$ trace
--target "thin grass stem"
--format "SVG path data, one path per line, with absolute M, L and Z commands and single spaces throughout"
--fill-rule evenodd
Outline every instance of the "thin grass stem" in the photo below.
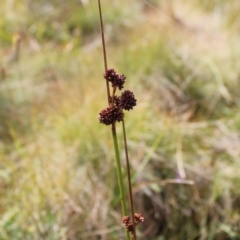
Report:
M 117 136 L 115 124 L 112 124 L 112 134 L 114 145 L 115 154 L 117 170 L 118 182 L 120 194 L 121 202 L 122 212 L 123 216 L 126 216 L 127 214 L 127 209 L 126 205 L 125 194 L 123 180 L 123 176 L 121 166 L 119 150 L 117 138 Z M 125 232 L 127 240 L 130 240 L 130 236 L 128 232 Z
M 127 211 L 125 195 L 124 189 L 123 178 L 122 170 L 121 166 L 119 150 L 117 138 L 116 128 L 115 124 L 112 124 L 112 136 L 114 145 L 116 162 L 117 172 L 119 189 L 120 193 L 121 203 L 123 217 L 127 215 Z M 107 59 L 105 42 L 104 33 L 103 22 L 102 17 L 101 4 L 100 0 L 98 0 L 99 15 L 100 21 L 100 25 L 102 42 L 103 56 L 104 60 L 104 64 L 105 72 L 107 69 Z M 109 82 L 106 79 L 107 96 L 107 100 L 109 105 L 110 105 L 110 100 L 109 102 L 110 96 Z M 128 232 L 125 232 L 126 238 L 128 240 L 130 240 L 130 236 Z M 114 99 L 114 94 L 113 97 Z
M 107 67 L 107 60 L 106 47 L 105 42 L 104 31 L 102 15 L 101 4 L 100 0 L 98 0 L 99 16 L 100 23 L 100 27 L 102 42 L 102 46 L 104 62 L 104 66 L 105 72 L 108 68 Z M 109 105 L 110 93 L 109 82 L 106 80 L 107 95 L 108 99 L 107 100 Z
M 124 191 L 123 178 L 121 168 L 120 156 L 119 152 L 117 136 L 115 124 L 113 124 L 112 127 L 112 133 L 114 145 L 115 154 L 117 167 L 117 171 L 119 186 L 120 195 L 121 199 L 121 203 L 123 212 L 123 215 L 127 215 L 127 211 L 125 197 Z
M 131 218 L 133 226 L 133 240 L 137 240 L 135 224 L 134 217 L 134 212 L 133 197 L 132 190 L 131 177 L 130 166 L 128 152 L 127 139 L 126 134 L 125 123 L 123 118 L 122 125 L 124 140 L 124 145 L 126 158 L 127 174 L 128 183 L 129 199 L 130 204 Z

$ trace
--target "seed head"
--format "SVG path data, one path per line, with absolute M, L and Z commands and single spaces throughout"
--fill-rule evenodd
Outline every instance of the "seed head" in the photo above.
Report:
M 100 123 L 107 125 L 108 125 L 112 124 L 117 121 L 119 122 L 123 120 L 124 115 L 121 109 L 115 106 L 111 107 L 108 107 L 104 109 L 99 113 L 99 118 L 98 116 Z
M 125 82 L 126 77 L 122 74 L 118 74 L 114 69 L 108 69 L 108 71 L 107 69 L 103 75 L 106 80 L 112 83 L 112 87 L 114 88 L 118 88 L 120 91 L 123 87 Z
M 129 224 L 131 220 L 129 216 L 124 216 L 122 219 L 122 223 L 125 225 Z
M 134 228 L 132 223 L 129 223 L 129 224 L 125 226 L 126 230 L 130 232 L 133 232 Z
M 122 94 L 121 96 L 120 105 L 123 109 L 127 110 L 134 109 L 132 108 L 137 105 L 136 104 L 137 101 L 134 96 L 133 92 L 129 91 L 130 90 L 125 90 Z
M 123 223 L 127 231 L 132 232 L 133 230 L 133 225 L 129 216 L 124 216 L 122 219 L 122 223 Z
M 144 222 L 144 218 L 142 214 L 140 213 L 135 213 L 134 216 L 135 223 L 138 224 L 141 222 Z
M 112 81 L 113 81 L 117 74 L 115 70 L 113 69 L 107 69 L 103 75 L 105 79 L 111 82 Z
M 134 228 L 133 224 L 129 216 L 124 216 L 122 219 L 122 223 L 123 223 L 127 231 L 128 231 L 132 234 L 133 234 Z M 134 216 L 134 222 L 136 227 L 139 223 L 140 223 L 144 221 L 144 219 L 143 215 L 139 213 L 135 213 Z

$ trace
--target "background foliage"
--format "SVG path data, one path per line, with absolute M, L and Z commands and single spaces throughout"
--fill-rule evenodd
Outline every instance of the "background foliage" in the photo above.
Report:
M 138 101 L 136 109 L 127 115 L 126 124 L 129 140 L 136 208 L 145 215 L 145 224 L 139 231 L 140 239 L 184 239 L 240 239 L 240 179 L 239 175 L 240 163 L 240 94 L 240 59 L 239 36 L 240 20 L 238 11 L 240 2 L 235 0 L 153 1 L 122 0 L 102 1 L 106 35 L 109 66 L 126 75 L 128 88 L 133 89 Z M 98 123 L 97 115 L 106 104 L 105 82 L 102 77 L 103 66 L 97 4 L 94 0 L 78 1 L 13 0 L 0 2 L 1 15 L 0 24 L 0 118 L 0 239 L 6 240 L 51 239 L 123 239 L 124 233 L 120 220 L 119 202 L 114 159 L 110 130 Z M 183 184 L 184 179 L 194 181 L 195 185 Z

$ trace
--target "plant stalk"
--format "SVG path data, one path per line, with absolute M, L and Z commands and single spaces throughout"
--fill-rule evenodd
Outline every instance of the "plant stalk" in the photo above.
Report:
M 102 41 L 102 46 L 104 62 L 104 68 L 106 72 L 107 69 L 107 60 L 106 49 L 105 42 L 104 31 L 102 15 L 101 4 L 100 0 L 98 0 L 99 15 L 100 25 L 100 29 Z M 109 82 L 106 80 L 107 95 L 108 99 L 107 100 L 109 105 L 110 93 Z
M 112 124 L 112 136 L 114 144 L 115 154 L 117 169 L 118 182 L 120 194 L 122 211 L 123 216 L 126 216 L 127 214 L 127 210 L 125 197 L 123 179 L 122 170 L 121 166 L 119 150 L 117 138 L 116 128 L 115 124 Z M 104 60 L 104 64 L 105 72 L 107 69 L 107 59 L 105 42 L 104 33 L 103 22 L 102 17 L 101 4 L 100 0 L 98 0 L 99 15 L 100 21 L 100 26 L 102 42 L 103 56 Z M 110 105 L 110 100 L 109 102 L 110 96 L 109 82 L 106 79 L 107 96 L 107 100 L 109 105 Z M 129 240 L 130 240 L 130 236 L 128 232 L 126 231 L 125 230 L 126 239 Z
M 113 124 L 112 127 L 112 134 L 114 145 L 117 168 L 117 171 L 119 186 L 120 195 L 121 199 L 122 211 L 124 216 L 128 215 L 127 214 L 127 211 L 125 198 L 124 189 L 123 179 L 121 167 L 120 157 L 118 145 L 116 130 L 115 124 Z
M 128 183 L 129 199 L 131 215 L 131 218 L 133 226 L 133 240 L 137 240 L 135 224 L 134 217 L 134 210 L 133 197 L 132 190 L 131 177 L 130 166 L 128 152 L 127 139 L 126 134 L 125 123 L 123 118 L 122 125 L 124 140 L 124 145 L 126 158 L 127 174 Z

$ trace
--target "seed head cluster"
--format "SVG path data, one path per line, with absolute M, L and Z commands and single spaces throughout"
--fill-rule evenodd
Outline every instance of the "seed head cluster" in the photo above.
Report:
M 133 234 L 134 227 L 132 222 L 129 216 L 124 216 L 122 219 L 122 223 L 123 223 L 127 231 L 128 231 Z M 142 214 L 138 213 L 135 213 L 134 218 L 135 227 L 136 226 L 140 223 L 144 222 L 144 218 Z
M 112 106 L 114 107 L 107 107 L 107 108 L 102 110 L 99 114 L 99 121 L 104 124 L 107 125 L 109 125 L 116 121 L 118 121 L 119 122 L 123 120 L 124 114 L 121 110 L 121 109 L 116 106 Z
M 124 116 L 124 114 L 123 110 L 127 110 L 127 111 L 131 110 L 135 106 L 137 101 L 132 91 L 126 90 L 119 96 L 115 95 L 115 92 L 118 87 L 119 90 L 123 89 L 126 77 L 122 74 L 118 74 L 114 69 L 109 69 L 107 70 L 106 70 L 104 74 L 103 73 L 104 78 L 112 84 L 112 95 L 109 99 L 109 107 L 106 108 L 102 110 L 99 114 L 99 122 L 108 125 L 114 124 L 117 120 L 119 122 L 123 120 Z
M 125 81 L 126 77 L 122 74 L 118 74 L 114 69 L 108 69 L 108 71 L 107 69 L 103 75 L 106 80 L 112 83 L 112 87 L 114 88 L 118 88 L 120 91 L 124 86 Z
M 137 101 L 134 96 L 133 92 L 129 91 L 130 90 L 125 90 L 122 94 L 120 98 L 120 105 L 124 110 L 128 110 L 128 111 L 132 109 L 133 109 L 134 106 L 136 106 L 136 101 Z

